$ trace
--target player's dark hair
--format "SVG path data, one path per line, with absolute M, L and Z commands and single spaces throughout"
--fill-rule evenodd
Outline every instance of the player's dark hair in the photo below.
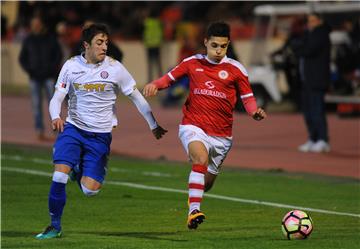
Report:
M 230 26 L 226 23 L 221 21 L 219 22 L 215 22 L 210 24 L 207 29 L 206 37 L 208 40 L 212 36 L 222 37 L 226 37 L 230 39 Z
M 108 27 L 104 24 L 94 23 L 96 24 L 92 24 L 83 28 L 82 33 L 82 44 L 84 41 L 90 44 L 92 39 L 97 35 L 100 34 L 104 34 L 108 36 L 109 36 L 109 31 Z

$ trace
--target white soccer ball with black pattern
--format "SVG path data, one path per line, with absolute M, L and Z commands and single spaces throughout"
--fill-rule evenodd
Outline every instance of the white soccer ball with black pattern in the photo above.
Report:
M 282 221 L 282 231 L 286 238 L 290 240 L 293 239 L 305 239 L 309 237 L 313 230 L 313 222 L 311 218 L 308 214 L 303 211 L 297 210 L 292 210 L 285 215 Z

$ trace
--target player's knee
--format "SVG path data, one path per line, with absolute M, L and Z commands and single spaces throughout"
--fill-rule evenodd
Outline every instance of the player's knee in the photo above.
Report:
M 68 174 L 64 173 L 65 172 L 55 171 L 53 174 L 52 180 L 55 182 L 60 183 L 66 184 L 69 178 Z
M 208 165 L 208 156 L 206 155 L 203 156 L 201 155 L 194 157 L 192 160 L 194 164 L 207 165 Z
M 81 187 L 83 192 L 86 196 L 90 197 L 94 196 L 98 194 L 100 190 L 100 188 L 95 190 L 90 189 L 88 188 L 83 184 L 81 184 Z

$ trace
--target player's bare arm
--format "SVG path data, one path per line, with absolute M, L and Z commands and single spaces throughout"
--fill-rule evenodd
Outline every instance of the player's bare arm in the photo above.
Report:
M 166 74 L 161 77 L 151 82 L 144 86 L 143 93 L 145 97 L 155 96 L 159 90 L 160 90 L 164 89 L 168 87 L 173 83 L 174 83 L 174 79 L 169 77 L 167 74 Z
M 156 95 L 158 91 L 158 87 L 155 85 L 156 84 L 152 82 L 146 85 L 145 86 L 143 90 L 143 93 L 145 97 L 155 96 Z
M 266 113 L 263 109 L 259 107 L 256 111 L 257 112 L 254 112 L 252 116 L 254 120 L 259 121 L 267 117 Z

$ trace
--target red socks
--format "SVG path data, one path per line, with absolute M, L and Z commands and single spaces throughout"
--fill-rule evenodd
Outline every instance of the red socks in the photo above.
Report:
M 205 174 L 207 171 L 207 166 L 202 165 L 198 164 L 193 164 L 191 174 L 190 172 L 189 179 L 189 213 L 191 213 L 194 209 L 200 210 L 200 204 L 202 200 L 204 191 L 205 179 Z

